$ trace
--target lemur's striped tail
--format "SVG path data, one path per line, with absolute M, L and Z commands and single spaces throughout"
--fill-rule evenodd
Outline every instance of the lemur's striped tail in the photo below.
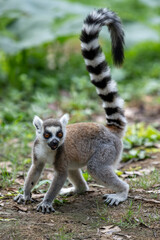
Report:
M 115 128 L 121 132 L 125 131 L 126 121 L 123 109 L 123 100 L 119 96 L 117 90 L 116 83 L 111 79 L 110 70 L 106 61 L 103 53 L 98 41 L 98 37 L 102 26 L 107 25 L 109 29 L 111 35 L 112 45 L 112 53 L 114 62 L 116 65 L 120 65 L 123 63 L 124 55 L 124 31 L 123 33 L 121 22 L 119 18 L 115 13 L 110 11 L 106 9 L 99 9 L 94 11 L 88 15 L 84 22 L 80 38 L 81 42 L 82 54 L 84 58 L 87 69 L 90 75 L 91 81 L 96 87 L 97 92 L 103 102 L 103 106 L 106 113 L 107 125 L 117 127 Z

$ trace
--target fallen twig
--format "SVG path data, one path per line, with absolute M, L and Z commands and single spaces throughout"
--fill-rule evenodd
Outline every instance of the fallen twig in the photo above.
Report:
M 160 204 L 160 201 L 152 199 L 149 199 L 138 196 L 131 196 L 129 195 L 128 197 L 135 200 L 141 200 L 149 203 Z

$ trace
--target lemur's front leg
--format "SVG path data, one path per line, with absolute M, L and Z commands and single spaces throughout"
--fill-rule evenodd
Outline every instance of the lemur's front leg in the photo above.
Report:
M 44 163 L 40 162 L 41 163 L 37 162 L 33 162 L 31 166 L 27 175 L 27 177 L 25 181 L 24 188 L 24 194 L 20 194 L 15 197 L 14 200 L 15 201 L 19 204 L 23 203 L 26 204 L 30 202 L 31 202 L 35 201 L 31 198 L 31 190 L 37 182 L 41 174 L 44 167 Z
M 53 212 L 55 211 L 52 205 L 53 200 L 59 192 L 63 186 L 67 177 L 67 171 L 63 172 L 60 172 L 56 171 L 54 177 L 50 186 L 42 202 L 37 206 L 37 210 L 38 212 L 41 211 L 43 213 L 48 213 Z

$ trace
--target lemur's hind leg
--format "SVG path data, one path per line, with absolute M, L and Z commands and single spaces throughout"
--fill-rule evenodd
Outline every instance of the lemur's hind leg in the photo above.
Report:
M 87 191 L 89 188 L 87 184 L 82 175 L 82 173 L 81 169 L 76 169 L 74 170 L 69 170 L 68 173 L 68 177 L 70 182 L 72 183 L 73 187 L 67 188 L 62 188 L 60 192 L 60 195 L 69 195 L 67 196 L 71 195 L 76 194 L 76 193 L 81 194 Z
M 115 173 L 113 168 L 112 165 L 108 165 L 108 162 L 112 162 L 106 158 L 110 156 L 110 151 L 109 154 L 104 154 L 104 152 L 102 151 L 103 155 L 99 152 L 92 156 L 88 163 L 88 171 L 92 177 L 96 179 L 99 183 L 115 192 L 115 194 L 108 194 L 104 195 L 105 201 L 108 204 L 112 206 L 113 205 L 117 205 L 121 202 L 125 201 L 127 198 L 129 189 L 129 185 L 125 182 L 120 179 Z

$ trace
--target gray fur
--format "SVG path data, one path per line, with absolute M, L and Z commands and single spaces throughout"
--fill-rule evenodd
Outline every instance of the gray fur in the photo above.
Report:
M 62 128 L 62 126 L 59 120 L 53 119 L 52 118 L 45 120 L 43 123 L 44 129 L 46 129 L 46 127 L 52 127 L 50 126 L 58 127 Z

